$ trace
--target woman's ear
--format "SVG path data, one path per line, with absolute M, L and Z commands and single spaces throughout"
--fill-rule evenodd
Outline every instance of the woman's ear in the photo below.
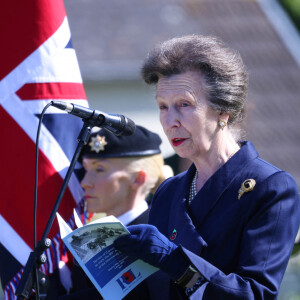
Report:
M 225 121 L 227 124 L 229 119 L 229 114 L 228 113 L 220 112 L 219 115 L 219 119 L 221 119 Z
M 228 113 L 221 113 L 223 112 L 219 113 L 218 118 L 218 127 L 222 130 L 228 125 L 229 115 Z
M 142 171 L 140 171 L 136 173 L 135 174 L 134 180 L 132 184 L 133 186 L 133 187 L 137 188 L 144 184 L 146 180 L 146 172 L 145 172 L 141 170 Z

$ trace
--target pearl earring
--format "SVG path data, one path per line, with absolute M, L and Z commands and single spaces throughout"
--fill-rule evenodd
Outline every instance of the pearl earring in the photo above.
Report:
M 219 119 L 218 123 L 219 127 L 223 130 L 227 125 L 227 122 L 225 120 Z

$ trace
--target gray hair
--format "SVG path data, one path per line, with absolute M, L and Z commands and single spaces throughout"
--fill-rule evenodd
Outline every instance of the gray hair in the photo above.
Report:
M 172 75 L 184 73 L 188 71 L 195 71 L 204 76 L 205 90 L 210 105 L 214 110 L 229 114 L 229 125 L 241 122 L 244 114 L 243 109 L 247 94 L 248 78 L 246 70 L 240 55 L 235 51 L 226 46 L 222 41 L 215 37 L 196 35 L 189 35 L 171 39 L 164 42 L 155 47 L 148 55 L 142 67 L 141 73 L 145 82 L 149 84 L 156 84 L 160 76 L 164 76 L 168 77 Z

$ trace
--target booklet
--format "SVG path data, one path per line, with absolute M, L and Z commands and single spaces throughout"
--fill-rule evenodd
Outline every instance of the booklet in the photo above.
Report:
M 158 270 L 158 269 L 141 260 L 132 258 L 122 253 L 112 246 L 113 242 L 119 235 L 130 234 L 126 228 L 118 219 L 113 216 L 109 216 L 101 218 L 83 226 L 75 210 L 74 211 L 75 222 L 78 228 L 73 231 L 57 212 L 57 217 L 60 229 L 61 238 L 74 257 L 105 300 L 118 300 L 124 297 L 134 288 L 146 278 Z

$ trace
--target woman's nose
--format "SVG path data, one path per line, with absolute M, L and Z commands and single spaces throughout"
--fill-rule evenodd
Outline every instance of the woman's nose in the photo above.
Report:
M 90 188 L 88 187 L 92 187 L 92 183 L 90 179 L 89 173 L 87 172 L 86 172 L 82 180 L 81 181 L 81 185 L 83 189 Z
M 167 112 L 162 121 L 162 124 L 166 129 L 180 126 L 179 115 L 175 108 L 169 108 L 168 112 Z

